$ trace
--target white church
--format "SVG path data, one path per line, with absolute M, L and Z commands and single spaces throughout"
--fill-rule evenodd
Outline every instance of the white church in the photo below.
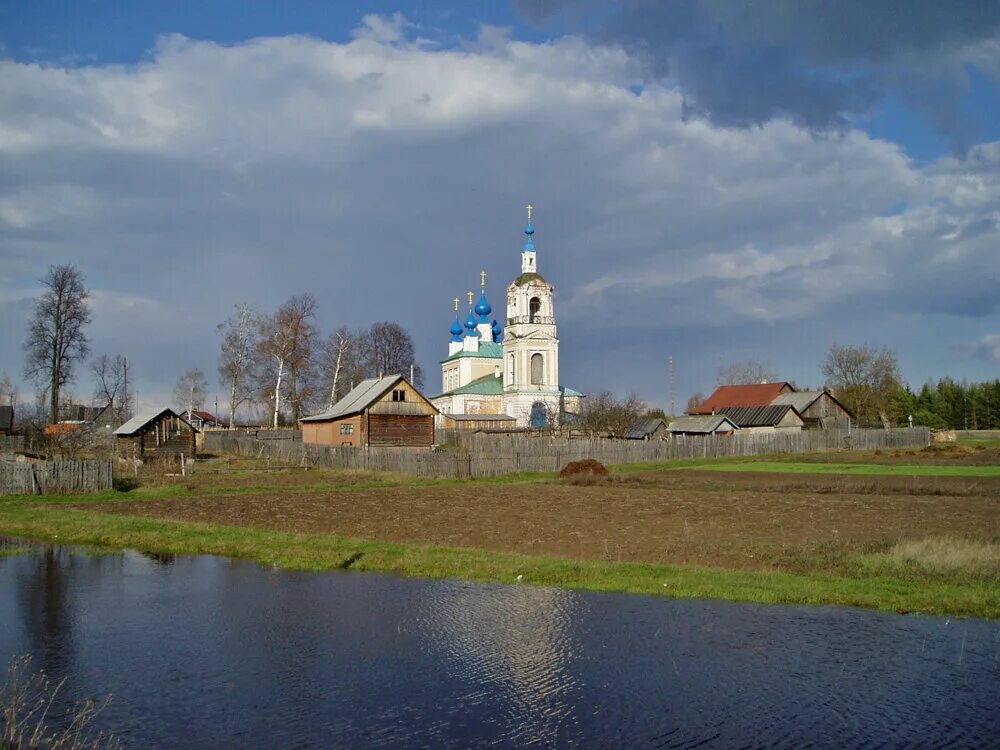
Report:
M 442 360 L 442 393 L 429 399 L 441 411 L 440 426 L 543 427 L 559 424 L 569 415 L 580 414 L 582 394 L 561 385 L 559 379 L 557 330 L 553 300 L 554 288 L 539 274 L 532 221 L 532 208 L 529 204 L 526 238 L 521 255 L 521 274 L 507 286 L 507 320 L 503 328 L 491 315 L 493 310 L 486 296 L 485 272 L 481 274 L 482 291 L 478 303 L 473 307 L 473 293 L 469 292 L 469 313 L 463 325 L 458 314 L 459 299 L 455 299 L 455 318 L 450 329 L 451 339 L 447 357 Z

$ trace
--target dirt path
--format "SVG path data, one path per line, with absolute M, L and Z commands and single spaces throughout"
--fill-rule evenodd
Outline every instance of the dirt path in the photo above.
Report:
M 474 483 L 426 487 L 297 492 L 281 491 L 96 505 L 105 512 L 301 532 L 329 533 L 378 540 L 488 549 L 538 555 L 660 563 L 684 563 L 739 568 L 759 568 L 780 565 L 802 551 L 880 549 L 899 540 L 951 535 L 994 541 L 1000 537 L 1000 478 L 835 476 L 693 471 L 655 472 L 588 486 L 554 483 L 495 485 Z

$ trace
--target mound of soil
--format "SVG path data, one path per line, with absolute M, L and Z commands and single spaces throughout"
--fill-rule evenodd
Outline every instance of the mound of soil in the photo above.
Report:
M 920 453 L 935 455 L 951 455 L 964 456 L 975 452 L 975 448 L 971 446 L 961 445 L 954 443 L 948 443 L 942 444 L 936 443 L 927 446 L 921 449 Z
M 599 477 L 605 477 L 609 476 L 609 472 L 604 465 L 597 461 L 592 459 L 585 459 L 583 460 L 569 463 L 559 473 L 559 478 L 564 478 L 584 476 Z

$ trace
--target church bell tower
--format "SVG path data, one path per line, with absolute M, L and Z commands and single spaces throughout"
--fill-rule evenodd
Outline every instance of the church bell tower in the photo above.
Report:
M 528 204 L 528 222 L 524 230 L 526 238 L 521 255 L 521 274 L 507 287 L 507 317 L 503 340 L 503 401 L 507 414 L 516 418 L 518 426 L 545 426 L 558 420 L 563 408 L 560 396 L 558 362 L 558 342 L 553 300 L 554 288 L 538 273 L 536 249 L 533 237 L 535 231 L 532 222 L 533 207 Z

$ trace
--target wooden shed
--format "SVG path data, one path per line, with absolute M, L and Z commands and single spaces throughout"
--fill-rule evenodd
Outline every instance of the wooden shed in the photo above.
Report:
M 329 409 L 323 413 L 301 419 L 302 441 L 307 444 L 360 447 L 393 447 L 430 448 L 435 442 L 434 418 L 439 413 L 437 408 L 401 375 L 392 375 L 363 381 Z
M 128 456 L 136 456 L 143 459 L 162 457 L 172 458 L 182 454 L 186 457 L 196 456 L 196 438 L 198 430 L 168 407 L 160 407 L 138 414 L 114 431 L 119 452 Z
M 783 393 L 773 401 L 771 405 L 792 405 L 805 421 L 805 428 L 846 429 L 854 416 L 828 389 L 821 391 L 807 391 Z

